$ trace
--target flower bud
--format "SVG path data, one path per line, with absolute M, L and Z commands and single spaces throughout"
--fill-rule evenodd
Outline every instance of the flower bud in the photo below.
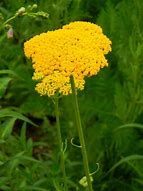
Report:
M 8 29 L 10 30 L 7 31 L 7 38 L 9 39 L 13 38 L 13 28 L 12 27 Z
M 32 9 L 35 9 L 39 6 L 37 4 L 33 4 L 32 7 Z
M 25 7 L 21 7 L 17 12 L 18 15 L 23 15 L 26 11 Z
M 49 14 L 45 12 L 41 11 L 39 11 L 35 14 L 38 16 L 40 16 L 44 18 L 48 18 L 49 16 Z

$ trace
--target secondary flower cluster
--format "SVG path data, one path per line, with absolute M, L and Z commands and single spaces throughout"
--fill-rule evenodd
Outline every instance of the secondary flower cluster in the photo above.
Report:
M 111 42 L 102 32 L 101 27 L 90 22 L 76 21 L 64 26 L 60 29 L 53 31 L 48 31 L 47 33 L 43 33 L 32 38 L 24 44 L 24 48 L 25 54 L 28 58 L 32 58 L 33 65 L 34 71 L 33 79 L 38 81 L 36 86 L 36 90 L 42 95 L 46 95 L 51 96 L 58 92 L 61 94 L 66 95 L 71 93 L 70 76 L 72 75 L 74 78 L 76 88 L 81 90 L 84 89 L 85 78 L 97 74 L 102 67 L 108 66 L 107 60 L 106 60 L 104 55 L 111 51 Z

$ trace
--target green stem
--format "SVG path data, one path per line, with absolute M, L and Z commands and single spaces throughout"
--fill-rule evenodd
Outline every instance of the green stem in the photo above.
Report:
M 59 111 L 59 106 L 58 102 L 59 104 L 58 96 L 55 100 L 55 104 L 56 118 L 56 124 L 57 128 L 58 140 L 59 147 L 61 154 L 61 170 L 63 174 L 64 187 L 64 191 L 67 191 L 67 187 L 66 174 L 65 165 L 65 161 L 64 152 L 62 139 L 60 126 Z
M 6 20 L 3 24 L 4 25 L 5 25 L 17 17 L 16 13 L 15 15 Z
M 0 27 L 0 30 L 4 28 L 5 28 L 6 24 L 7 24 L 11 21 L 17 17 L 16 13 L 15 15 L 11 17 L 8 19 L 3 23 L 2 24 Z
M 70 81 L 71 81 L 71 85 L 73 98 L 73 103 L 75 115 L 77 124 L 77 128 L 80 141 L 82 153 L 83 159 L 83 163 L 86 176 L 88 185 L 88 191 L 93 191 L 92 185 L 90 177 L 90 174 L 88 161 L 86 149 L 84 137 L 82 128 L 80 115 L 78 103 L 76 92 L 75 83 L 74 85 L 74 80 L 73 76 L 71 76 Z

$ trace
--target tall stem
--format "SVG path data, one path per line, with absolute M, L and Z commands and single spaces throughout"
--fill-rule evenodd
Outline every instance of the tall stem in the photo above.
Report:
M 64 191 L 67 191 L 67 187 L 66 174 L 65 165 L 65 161 L 64 152 L 62 139 L 60 126 L 59 111 L 59 101 L 57 97 L 55 100 L 55 104 L 56 120 L 57 131 L 58 137 L 58 142 L 61 155 L 61 170 L 63 175 L 64 187 Z
M 80 115 L 78 103 L 76 92 L 74 81 L 73 75 L 72 77 L 71 75 L 70 82 L 71 80 L 71 84 L 73 99 L 73 103 L 75 115 L 77 124 L 77 128 L 80 141 L 82 153 L 83 159 L 83 163 L 86 176 L 87 180 L 88 188 L 87 186 L 88 190 L 89 191 L 93 191 L 92 185 L 90 177 L 89 167 L 87 154 L 86 149 L 84 137 L 82 128 Z

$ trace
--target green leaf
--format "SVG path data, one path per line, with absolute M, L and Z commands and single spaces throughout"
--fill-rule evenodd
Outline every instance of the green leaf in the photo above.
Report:
M 3 97 L 8 85 L 12 78 L 8 77 L 2 77 L 4 78 L 0 78 L 0 98 L 2 98 Z
M 116 131 L 129 128 L 136 128 L 143 129 L 143 125 L 142 124 L 134 123 L 130 123 L 132 124 L 128 124 L 122 125 L 116 128 L 115 131 Z
M 63 190 L 59 184 L 56 180 L 53 180 L 54 188 L 55 186 L 56 191 L 62 191 Z
M 130 155 L 132 156 L 125 157 L 118 162 L 114 165 L 113 166 L 106 174 L 106 175 L 110 172 L 112 171 L 120 165 L 124 163 L 126 163 L 133 160 L 143 160 L 143 155 Z
M 1 109 L 0 112 L 0 118 L 7 117 L 14 117 L 14 118 L 22 120 L 31 124 L 35 126 L 38 126 L 26 117 L 20 113 L 9 109 Z
M 21 129 L 20 136 L 20 141 L 24 149 L 26 148 L 26 122 L 24 122 Z
M 7 181 L 9 181 L 9 177 L 1 177 L 0 180 L 0 188 L 5 184 L 6 184 Z
M 35 186 L 35 187 L 40 185 L 46 182 L 47 182 L 47 178 L 43 178 L 35 182 L 33 186 Z
M 31 138 L 29 138 L 27 142 L 27 149 L 29 153 L 32 153 L 33 146 L 33 142 Z
M 25 179 L 23 180 L 22 181 L 20 184 L 19 188 L 21 189 L 26 187 L 26 180 Z
M 134 180 L 142 185 L 143 185 L 143 180 L 139 179 L 135 179 L 137 178 L 133 179 Z
M 17 75 L 14 71 L 10 70 L 0 70 L 0 74 L 11 74 L 17 76 Z
M 30 191 L 32 190 L 35 191 L 33 190 L 38 191 L 48 191 L 48 190 L 43 188 L 32 186 L 26 186 L 25 188 Z
M 18 165 L 20 164 L 23 157 L 25 153 L 23 150 L 22 152 L 20 152 L 13 157 L 9 159 L 11 160 L 6 161 L 4 165 L 7 167 L 8 167 L 10 175 L 12 172 L 13 174 L 13 172 Z
M 26 156 L 22 156 L 22 160 L 28 161 L 32 161 L 30 162 L 41 164 L 41 161 L 35 159 L 31 157 Z
M 2 139 L 4 139 L 11 135 L 15 121 L 16 121 L 16 118 L 11 118 L 7 120 L 6 121 L 3 125 L 4 125 L 4 126 L 2 130 L 3 130 L 1 136 Z

